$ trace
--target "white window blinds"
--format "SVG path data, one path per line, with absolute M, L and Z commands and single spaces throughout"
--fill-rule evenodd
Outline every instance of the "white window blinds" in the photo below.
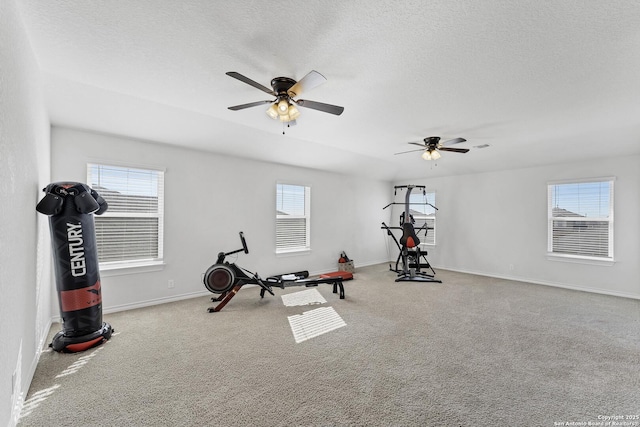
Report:
M 163 253 L 164 174 L 162 171 L 93 164 L 88 164 L 88 183 L 108 202 L 108 209 L 102 216 L 94 216 L 99 262 L 108 264 L 162 261 Z
M 276 186 L 276 252 L 279 253 L 299 251 L 310 249 L 310 187 L 278 183 Z
M 410 212 L 414 219 L 415 220 L 414 227 L 422 244 L 435 245 L 436 241 L 436 211 L 433 206 L 436 206 L 436 196 L 435 192 L 427 192 L 424 194 L 420 191 L 410 194 Z
M 613 178 L 583 182 L 553 183 L 548 185 L 548 251 L 553 254 L 587 258 L 613 259 Z

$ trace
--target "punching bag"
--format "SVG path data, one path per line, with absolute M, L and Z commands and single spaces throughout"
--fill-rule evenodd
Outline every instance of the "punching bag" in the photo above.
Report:
M 55 335 L 50 346 L 57 352 L 78 352 L 99 345 L 111 337 L 112 329 L 110 325 L 102 321 L 102 309 L 101 290 L 93 214 L 100 215 L 106 211 L 108 206 L 105 200 L 95 191 L 85 184 L 73 182 L 50 183 L 44 190 L 45 196 L 36 206 L 36 211 L 49 216 L 49 221 L 55 270 L 56 284 L 63 329 Z

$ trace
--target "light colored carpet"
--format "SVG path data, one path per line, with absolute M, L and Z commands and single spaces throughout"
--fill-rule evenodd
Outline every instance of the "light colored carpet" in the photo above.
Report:
M 438 270 L 437 275 L 444 283 L 394 282 L 395 277 L 386 264 L 357 269 L 354 281 L 345 282 L 346 299 L 340 300 L 326 283 L 315 288 L 327 302 L 321 304 L 285 306 L 281 296 L 308 290 L 304 286 L 273 290 L 277 294 L 260 299 L 258 288 L 244 288 L 220 313 L 207 313 L 212 303 L 205 297 L 103 316 L 116 330 L 110 342 L 84 353 L 62 354 L 48 351 L 42 354 L 26 403 L 19 426 L 489 426 L 552 426 L 569 422 L 596 422 L 603 416 L 640 414 L 640 301 Z M 319 308 L 332 309 L 345 324 L 297 343 L 288 319 Z M 51 336 L 61 328 L 54 325 Z

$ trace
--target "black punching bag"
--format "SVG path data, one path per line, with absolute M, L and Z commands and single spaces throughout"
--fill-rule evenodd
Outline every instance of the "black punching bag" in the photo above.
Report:
M 107 203 L 100 195 L 85 184 L 73 182 L 50 183 L 43 191 L 47 194 L 36 206 L 36 211 L 49 216 L 49 219 L 57 289 L 63 330 L 55 335 L 50 346 L 57 352 L 79 352 L 98 345 L 111 338 L 112 330 L 110 324 L 102 322 L 102 313 L 101 290 L 93 214 L 101 214 L 107 210 Z

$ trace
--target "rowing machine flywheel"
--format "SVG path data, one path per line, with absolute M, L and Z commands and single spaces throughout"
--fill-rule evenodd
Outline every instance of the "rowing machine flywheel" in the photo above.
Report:
M 229 266 L 222 264 L 213 264 L 206 272 L 204 278 L 204 285 L 210 292 L 220 294 L 231 290 L 235 282 L 235 274 Z

